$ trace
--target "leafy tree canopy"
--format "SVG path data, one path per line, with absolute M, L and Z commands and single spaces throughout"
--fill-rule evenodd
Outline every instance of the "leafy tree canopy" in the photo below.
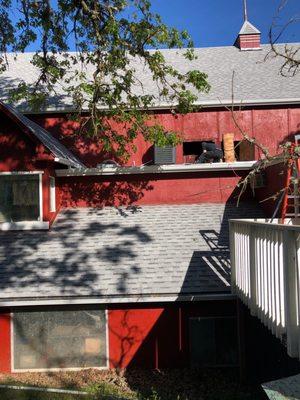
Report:
M 185 48 L 184 55 L 188 61 L 195 59 L 191 38 L 186 31 L 179 31 L 164 24 L 160 16 L 152 12 L 150 0 L 0 0 L 0 67 L 3 72 L 7 67 L 7 52 L 25 52 L 33 43 L 37 50 L 31 62 L 39 69 L 39 75 L 34 85 L 29 86 L 23 81 L 12 94 L 13 100 L 25 99 L 35 109 L 41 107 L 46 101 L 50 93 L 54 93 L 59 84 L 72 98 L 77 117 L 88 111 L 88 117 L 79 119 L 83 122 L 82 129 L 96 136 L 103 142 L 104 150 L 110 151 L 113 147 L 118 157 L 126 157 L 129 148 L 133 148 L 133 142 L 140 131 L 148 141 L 161 145 L 178 143 L 179 137 L 174 131 L 166 135 L 164 128 L 159 123 L 153 122 L 149 123 L 149 110 L 154 102 L 154 95 L 137 91 L 135 87 L 144 85 L 136 77 L 133 59 L 137 59 L 146 66 L 157 86 L 160 99 L 175 105 L 174 112 L 187 113 L 193 109 L 193 102 L 197 99 L 190 88 L 205 92 L 210 91 L 206 74 L 194 69 L 184 74 L 168 64 L 159 48 Z M 112 121 L 126 124 L 125 133 L 121 134 L 113 126 Z M 93 73 L 89 75 L 83 66 L 92 66 Z M 13 18 L 12 10 L 18 10 Z

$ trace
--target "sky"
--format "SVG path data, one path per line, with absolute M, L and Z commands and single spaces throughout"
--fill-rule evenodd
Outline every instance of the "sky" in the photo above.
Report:
M 159 13 L 163 18 L 164 22 L 179 29 L 187 29 L 194 41 L 195 47 L 204 47 L 232 45 L 234 42 L 243 22 L 243 0 L 152 0 L 153 10 Z M 281 0 L 247 0 L 248 16 L 248 20 L 262 32 L 262 43 L 268 43 L 268 33 L 274 17 L 276 16 Z M 278 25 L 285 23 L 291 18 L 297 16 L 300 18 L 300 0 L 286 0 L 286 5 L 280 14 L 280 18 L 276 20 Z M 280 42 L 300 42 L 300 21 L 290 26 L 282 37 Z
M 187 30 L 190 34 L 194 42 L 194 47 L 229 46 L 233 45 L 240 29 L 243 23 L 243 0 L 151 0 L 152 6 L 152 11 L 157 12 L 168 26 L 173 26 L 180 30 Z M 300 0 L 247 0 L 248 14 L 248 20 L 262 32 L 262 43 L 268 43 L 268 33 L 278 9 L 279 5 L 283 2 L 286 4 L 276 20 L 277 25 L 286 23 L 290 18 L 298 16 L 298 22 L 291 25 L 284 33 L 279 42 L 283 43 L 290 42 L 300 42 Z M 38 43 L 33 43 L 25 49 L 28 51 L 35 51 L 40 47 Z M 15 8 L 11 16 L 15 22 L 18 18 L 18 13 Z M 70 50 L 75 50 L 74 41 L 70 38 Z

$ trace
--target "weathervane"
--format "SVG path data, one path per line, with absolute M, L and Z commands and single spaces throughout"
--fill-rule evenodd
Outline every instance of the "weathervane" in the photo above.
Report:
M 248 20 L 247 9 L 247 0 L 244 0 L 244 21 L 247 21 Z

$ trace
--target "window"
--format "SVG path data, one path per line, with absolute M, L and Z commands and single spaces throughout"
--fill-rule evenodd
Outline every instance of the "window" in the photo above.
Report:
M 202 142 L 198 141 L 194 142 L 184 142 L 183 145 L 183 150 L 184 162 L 187 163 L 194 163 L 195 161 L 202 152 Z
M 25 312 L 15 313 L 13 316 L 13 354 L 14 370 L 66 368 L 101 367 L 107 367 L 106 340 L 106 315 L 104 310 L 92 310 L 90 311 L 69 311 Z
M 56 210 L 56 196 L 55 183 L 55 179 L 54 177 L 50 177 L 50 212 L 55 212 Z
M 32 221 L 42 221 L 42 214 L 40 198 L 40 190 L 41 174 L 30 174 L 14 173 L 8 174 L 4 173 L 0 175 L 0 223 L 7 222 Z
M 239 142 L 235 142 L 235 147 L 237 155 L 237 160 L 242 161 L 251 161 L 255 160 L 255 147 L 253 143 L 249 143 L 249 141 L 245 140 L 243 140 Z
M 202 154 L 202 143 L 205 142 L 209 143 L 213 143 L 213 142 L 209 140 L 204 140 L 206 141 L 197 141 L 187 142 L 183 142 L 183 150 L 184 162 L 187 163 L 194 163 L 197 158 Z
M 211 318 L 190 318 L 190 339 L 191 361 L 192 367 L 213 366 L 217 367 L 226 366 L 238 366 L 237 335 L 237 327 L 236 318 L 232 317 L 213 317 Z
M 255 159 L 255 145 L 246 140 L 241 140 L 243 141 L 234 141 L 234 153 L 236 161 L 254 161 Z M 222 147 L 224 153 L 224 147 L 222 141 Z

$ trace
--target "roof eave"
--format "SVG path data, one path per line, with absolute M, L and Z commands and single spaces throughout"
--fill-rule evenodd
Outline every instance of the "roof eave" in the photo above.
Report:
M 12 307 L 53 306 L 84 305 L 91 305 L 98 304 L 96 305 L 139 303 L 164 303 L 187 302 L 193 302 L 209 300 L 231 300 L 237 297 L 229 292 L 221 292 L 219 293 L 197 293 L 193 294 L 185 293 L 149 294 L 143 295 L 144 294 L 136 295 L 108 296 L 83 296 L 81 297 L 71 296 L 40 298 L 32 298 L 0 299 L 0 308 Z
M 232 99 L 222 99 L 207 101 L 200 102 L 200 101 L 194 103 L 194 107 L 209 108 L 213 107 L 218 108 L 227 107 L 232 105 L 237 106 L 256 106 L 283 105 L 289 105 L 300 104 L 300 98 L 279 98 L 275 99 L 256 99 L 236 100 L 232 103 Z M 23 111 L 24 114 L 33 114 L 37 115 L 59 113 L 59 114 L 70 113 L 78 111 L 72 108 L 47 108 L 49 109 L 32 112 L 28 111 Z M 174 109 L 178 106 L 175 104 L 169 104 L 164 104 L 154 105 L 148 108 L 149 111 L 162 110 L 167 110 Z M 81 111 L 84 113 L 88 113 L 90 111 L 85 109 Z M 101 110 L 105 111 L 107 109 L 103 108 Z
M 82 164 L 76 164 L 69 160 L 63 158 L 57 157 L 55 157 L 54 160 L 55 162 L 65 165 L 69 167 L 75 168 L 79 169 L 77 168 L 87 168 Z

